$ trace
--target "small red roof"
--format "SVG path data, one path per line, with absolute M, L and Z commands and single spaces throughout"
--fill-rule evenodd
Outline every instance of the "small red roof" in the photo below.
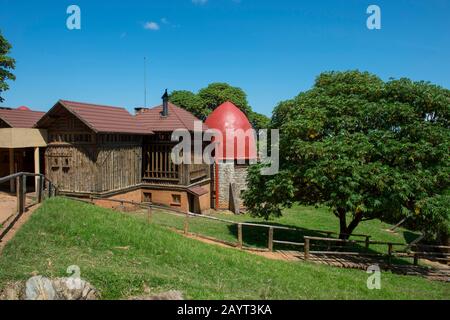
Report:
M 32 128 L 42 117 L 46 113 L 42 112 L 28 110 L 10 109 L 0 109 L 0 118 L 12 128 Z
M 208 193 L 208 190 L 205 189 L 200 186 L 196 186 L 188 188 L 188 192 L 194 195 L 195 196 L 200 196 L 204 195 Z
M 144 127 L 155 132 L 171 132 L 178 129 L 186 129 L 190 131 L 194 131 L 194 123 L 197 121 L 202 123 L 202 129 L 206 130 L 207 128 L 200 119 L 196 118 L 193 114 L 169 102 L 168 105 L 168 116 L 165 117 L 161 115 L 163 109 L 162 105 L 149 109 L 143 109 L 135 115 L 136 120 Z
M 44 125 L 45 120 L 47 120 L 53 112 L 57 112 L 58 108 L 64 108 L 74 115 L 92 130 L 97 133 L 111 133 L 134 134 L 153 134 L 152 130 L 148 130 L 139 124 L 129 112 L 125 108 L 92 104 L 69 101 L 64 100 L 60 100 L 42 119 L 37 125 L 40 126 Z
M 31 111 L 28 107 L 24 106 L 21 106 L 16 109 L 18 110 Z
M 216 159 L 220 160 L 245 159 L 257 159 L 257 152 L 256 141 L 254 135 L 245 135 L 245 133 L 251 133 L 252 126 L 244 113 L 236 106 L 232 102 L 227 101 L 215 109 L 206 120 L 205 123 L 210 129 L 215 129 L 221 132 L 224 139 L 221 147 L 216 148 Z M 230 145 L 234 143 L 234 154 L 227 154 L 227 145 Z M 231 130 L 235 133 L 233 135 L 227 134 L 227 130 Z M 245 140 L 245 144 L 241 142 Z

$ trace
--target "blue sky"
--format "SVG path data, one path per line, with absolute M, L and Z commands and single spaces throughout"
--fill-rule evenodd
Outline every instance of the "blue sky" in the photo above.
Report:
M 0 30 L 13 46 L 12 56 L 17 60 L 16 72 L 17 80 L 11 83 L 11 89 L 4 94 L 6 100 L 2 105 L 13 107 L 26 105 L 38 110 L 47 110 L 59 99 L 123 106 L 131 110 L 144 104 L 143 73 L 143 56 L 148 58 L 148 105 L 157 105 L 164 90 L 184 89 L 196 91 L 209 83 L 219 81 L 241 87 L 247 92 L 250 104 L 256 111 L 270 115 L 273 108 L 278 102 L 290 98 L 311 87 L 316 76 L 323 71 L 357 69 L 373 72 L 384 79 L 406 77 L 416 80 L 426 80 L 450 88 L 450 0 L 396 0 L 384 1 L 338 0 L 330 1 L 270 0 L 152 0 L 146 1 L 42 0 L 38 1 L 0 0 Z M 382 30 L 368 30 L 366 26 L 366 9 L 371 3 L 380 6 L 382 15 Z M 74 3 L 81 8 L 81 30 L 67 30 L 66 25 L 66 8 Z

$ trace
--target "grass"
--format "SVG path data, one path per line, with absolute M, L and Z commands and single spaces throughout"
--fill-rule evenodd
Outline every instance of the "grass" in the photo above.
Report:
M 298 229 L 295 231 L 274 231 L 274 239 L 295 242 L 303 242 L 303 236 L 315 236 L 324 237 L 328 235 L 313 230 L 340 232 L 338 220 L 327 208 L 322 208 L 295 206 L 291 209 L 284 210 L 282 217 L 272 219 L 268 221 L 261 218 L 254 218 L 248 215 L 234 215 L 222 213 L 216 213 L 211 216 L 231 221 L 289 227 Z M 369 220 L 361 223 L 353 233 L 371 235 L 371 240 L 406 244 L 417 238 L 419 234 L 400 227 L 393 233 L 387 230 L 393 226 L 378 220 Z M 212 237 L 228 242 L 237 243 L 237 225 L 199 218 L 190 218 L 189 228 L 191 232 Z M 245 246 L 257 248 L 268 248 L 268 228 L 243 226 L 243 241 Z M 183 230 L 184 217 L 169 215 L 161 211 L 155 211 L 154 220 L 158 224 Z M 387 254 L 388 248 L 386 244 L 371 244 L 368 252 L 363 244 L 351 245 L 347 246 L 353 251 Z M 275 249 L 299 249 L 303 251 L 302 247 L 296 247 L 279 244 L 275 244 Z M 399 263 L 412 263 L 411 259 L 394 259 L 393 261 Z M 394 250 L 401 250 L 405 246 L 394 246 Z M 356 240 L 365 240 L 365 238 L 352 237 Z M 336 238 L 338 234 L 330 235 Z
M 368 290 L 366 284 L 368 275 L 364 271 L 343 269 L 301 262 L 296 263 L 271 260 L 241 251 L 210 245 L 189 239 L 156 224 L 147 224 L 143 216 L 132 216 L 62 198 L 54 198 L 47 201 L 40 207 L 6 247 L 0 257 L 0 288 L 10 281 L 25 280 L 35 273 L 53 277 L 65 276 L 67 267 L 71 265 L 78 265 L 81 269 L 81 275 L 99 289 L 104 299 L 115 299 L 142 294 L 147 286 L 153 292 L 180 290 L 187 299 L 450 299 L 450 287 L 447 283 L 433 282 L 422 278 L 382 273 L 382 290 Z

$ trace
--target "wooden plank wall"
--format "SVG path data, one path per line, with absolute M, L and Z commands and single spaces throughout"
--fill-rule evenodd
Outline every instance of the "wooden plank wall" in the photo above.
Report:
M 98 150 L 97 169 L 97 179 L 98 183 L 96 188 L 98 192 L 108 191 L 120 189 L 136 185 L 141 183 L 142 163 L 142 149 L 140 144 L 138 145 L 122 145 L 100 146 Z
M 95 162 L 96 152 L 93 146 L 54 145 L 47 148 L 45 154 L 46 174 L 51 181 L 62 191 L 77 192 L 94 192 L 96 187 Z

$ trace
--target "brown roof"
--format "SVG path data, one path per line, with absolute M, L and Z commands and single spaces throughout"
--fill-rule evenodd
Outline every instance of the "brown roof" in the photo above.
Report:
M 32 128 L 45 113 L 36 111 L 24 110 L 10 109 L 12 110 L 6 109 L 0 109 L 0 119 L 7 123 L 10 127 L 15 128 Z
M 162 110 L 162 105 L 149 109 L 144 109 L 138 113 L 135 117 L 142 126 L 155 132 L 169 132 L 173 131 L 177 129 L 186 129 L 190 131 L 194 131 L 194 121 L 202 121 L 189 112 L 169 102 L 168 107 L 169 112 L 167 117 L 163 117 L 161 114 Z M 203 128 L 201 129 L 206 130 L 207 126 L 202 123 Z
M 188 192 L 196 196 L 201 196 L 207 194 L 208 192 L 207 190 L 199 186 L 195 186 L 188 189 Z
M 135 134 L 153 134 L 153 132 L 140 125 L 132 115 L 125 108 L 92 104 L 61 100 L 46 114 L 50 114 L 54 110 L 58 108 L 63 107 L 78 118 L 92 130 L 97 133 L 112 133 Z M 41 121 L 37 124 L 40 125 Z

